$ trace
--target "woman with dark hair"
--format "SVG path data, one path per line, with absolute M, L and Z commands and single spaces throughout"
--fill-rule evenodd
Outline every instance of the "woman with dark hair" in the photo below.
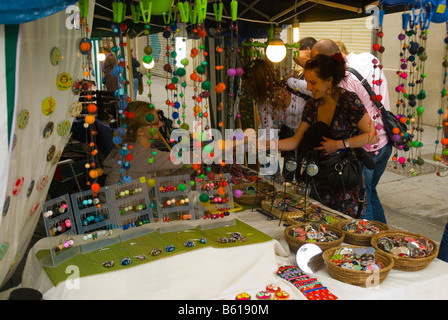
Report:
M 302 112 L 306 101 L 301 97 L 292 93 L 287 89 L 286 84 L 267 61 L 260 59 L 255 59 L 247 64 L 244 68 L 243 80 L 248 96 L 253 99 L 258 113 L 254 115 L 258 118 L 258 129 L 277 129 L 281 138 L 285 138 L 293 136 L 299 125 L 302 119 Z M 295 150 L 281 152 L 285 162 L 291 158 L 295 160 Z M 283 170 L 283 175 L 286 182 L 292 182 L 294 177 L 285 170 Z M 269 136 L 265 137 L 269 140 Z
M 371 119 L 363 105 L 356 94 L 343 89 L 338 85 L 345 78 L 345 62 L 340 53 L 331 56 L 320 54 L 306 62 L 305 66 L 304 75 L 307 82 L 307 89 L 313 94 L 313 99 L 308 100 L 302 115 L 302 121 L 293 137 L 278 141 L 278 151 L 293 150 L 299 147 L 307 131 L 314 132 L 319 128 L 321 135 L 312 150 L 319 150 L 323 156 L 328 156 L 347 148 L 361 148 L 367 144 L 376 142 L 375 128 Z M 310 194 L 314 198 L 318 198 L 324 205 L 356 218 L 364 211 L 367 204 L 359 201 L 365 197 L 364 187 L 359 185 L 350 190 L 315 190 L 320 194 Z M 362 208 L 358 207 L 362 204 Z

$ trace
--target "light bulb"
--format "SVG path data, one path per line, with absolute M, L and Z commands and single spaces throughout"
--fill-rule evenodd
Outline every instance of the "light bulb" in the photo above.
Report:
M 105 53 L 101 52 L 100 51 L 97 55 L 97 57 L 98 61 L 102 62 L 103 61 L 107 58 L 106 57 Z
M 269 43 L 267 47 L 266 52 L 267 57 L 271 62 L 276 63 L 277 63 L 283 60 L 286 56 L 287 51 L 284 43 L 280 38 L 279 34 L 275 34 L 272 39 Z
M 155 64 L 154 59 L 148 64 L 148 63 L 143 62 L 143 66 L 147 69 L 149 69 L 153 68 Z

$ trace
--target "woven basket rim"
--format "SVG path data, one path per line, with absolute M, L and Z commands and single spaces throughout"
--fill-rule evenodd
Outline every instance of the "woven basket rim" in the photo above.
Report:
M 345 233 L 346 237 L 352 237 L 355 239 L 367 239 L 371 238 L 371 237 L 376 234 L 361 234 L 351 233 L 344 230 L 343 231 L 343 226 L 348 223 L 355 219 L 345 219 L 337 223 L 337 227 L 343 232 Z M 381 223 L 383 222 L 373 220 L 369 220 L 369 222 L 380 228 L 380 232 L 384 230 L 390 230 L 387 224 Z
M 306 213 L 303 211 L 298 211 L 296 212 L 289 212 L 285 214 L 286 216 L 286 221 L 291 225 L 299 223 L 303 223 L 302 222 L 294 220 L 294 218 L 290 216 L 296 215 L 299 217 L 303 217 Z M 325 224 L 326 226 L 330 225 L 337 226 L 337 225 L 341 220 L 341 218 L 336 217 L 330 214 L 329 214 L 332 218 L 336 220 L 335 222 Z M 301 215 L 297 215 L 298 214 L 296 213 L 301 213 Z
M 420 234 L 408 231 L 395 229 L 391 229 L 389 230 L 385 230 L 378 233 L 374 235 L 371 239 L 371 245 L 377 250 L 389 256 L 398 262 L 404 262 L 409 265 L 416 264 L 420 265 L 425 263 L 429 264 L 432 260 L 436 258 L 438 254 L 439 248 L 438 244 L 431 239 L 427 237 Z M 387 237 L 387 235 L 392 235 L 401 234 L 407 236 L 416 236 L 423 237 L 429 240 L 433 244 L 434 248 L 433 252 L 429 256 L 422 258 L 418 258 L 414 259 L 405 257 L 400 257 L 384 251 L 377 246 L 377 240 L 381 237 Z
M 356 270 L 344 269 L 340 267 L 333 263 L 329 260 L 335 251 L 339 249 L 344 247 L 357 248 L 366 248 L 365 246 L 351 245 L 340 245 L 342 246 L 334 247 L 330 248 L 324 251 L 323 256 L 324 261 L 328 268 L 332 268 L 342 273 L 347 273 L 360 276 L 362 275 L 367 277 L 371 275 L 371 273 L 366 271 Z M 380 274 L 388 272 L 393 268 L 394 264 L 394 260 L 383 252 L 378 250 L 375 247 L 375 257 L 379 257 L 384 265 L 383 259 L 389 262 L 389 263 L 379 270 Z
M 271 209 L 271 205 L 266 204 L 266 200 L 262 200 L 261 203 L 262 208 L 266 211 L 273 213 L 277 218 L 280 218 L 283 213 L 283 220 L 286 220 L 286 214 L 291 212 L 292 211 L 287 211 L 283 212 L 273 207 Z M 298 209 L 292 212 L 298 211 L 296 212 L 303 212 Z M 270 207 L 268 208 L 265 207 Z
M 304 222 L 302 223 L 297 223 L 293 225 L 291 225 L 285 228 L 285 235 L 286 239 L 298 244 L 302 245 L 310 243 L 317 245 L 321 244 L 322 245 L 329 245 L 341 242 L 341 244 L 344 240 L 344 234 L 334 226 L 332 225 L 324 225 L 325 227 L 326 228 L 336 233 L 339 237 L 339 239 L 331 241 L 316 242 L 299 240 L 299 239 L 293 237 L 293 236 L 289 235 L 289 231 L 293 228 L 302 226 L 306 224 L 310 224 L 312 222 Z

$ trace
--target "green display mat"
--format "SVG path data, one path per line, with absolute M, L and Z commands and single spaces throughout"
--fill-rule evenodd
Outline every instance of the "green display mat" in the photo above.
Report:
M 69 276 L 66 272 L 68 266 L 78 266 L 81 277 L 96 275 L 101 273 L 117 271 L 153 261 L 170 257 L 180 254 L 208 247 L 219 248 L 228 248 L 255 244 L 269 241 L 273 238 L 235 218 L 235 225 L 228 226 L 214 229 L 203 230 L 197 229 L 189 229 L 182 231 L 165 233 L 153 232 L 137 238 L 119 243 L 106 247 L 106 250 L 98 250 L 83 254 L 82 252 L 78 254 L 55 267 L 43 267 L 52 282 L 55 286 L 61 282 L 65 281 Z M 247 237 L 247 241 L 243 242 L 237 241 L 230 243 L 221 243 L 216 240 L 220 237 L 231 237 L 232 232 L 238 232 Z M 35 254 L 39 260 L 43 259 L 49 255 L 49 250 L 41 250 Z M 120 262 L 124 258 L 131 258 L 132 262 L 126 266 L 122 266 Z M 184 243 L 192 238 L 195 243 L 195 247 L 185 247 Z M 110 268 L 103 267 L 102 264 L 107 261 L 114 261 L 114 266 Z M 168 245 L 175 245 L 175 250 L 171 252 L 166 252 L 164 247 Z M 156 248 L 161 249 L 161 254 L 157 256 L 152 256 L 151 251 Z M 208 243 L 204 244 L 199 243 L 198 239 L 206 238 Z M 140 255 L 145 255 L 147 259 L 141 260 L 136 258 Z

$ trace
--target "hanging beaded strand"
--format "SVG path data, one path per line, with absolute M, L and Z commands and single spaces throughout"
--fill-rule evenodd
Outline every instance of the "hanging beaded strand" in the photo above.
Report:
M 383 53 L 385 49 L 382 43 L 383 37 L 384 35 L 382 27 L 382 20 L 384 12 L 381 4 L 380 3 L 379 12 L 379 24 L 375 31 L 375 42 L 372 48 L 375 53 L 376 57 L 372 59 L 373 68 L 373 72 L 371 82 L 371 86 L 374 93 L 380 92 L 380 87 L 383 83 L 382 74 L 383 65 L 382 64 L 383 57 Z M 375 133 L 377 136 L 377 130 L 382 129 L 382 125 L 377 121 L 382 117 L 379 110 L 373 117 L 374 124 L 375 128 Z M 370 151 L 379 154 L 377 149 L 379 141 L 373 146 L 369 144 L 367 147 L 370 148 Z M 384 98 L 379 94 L 374 95 L 376 96 L 371 97 L 372 101 L 374 99 L 381 102 Z
M 443 127 L 448 127 L 448 123 L 444 123 L 443 115 L 446 110 L 448 110 L 448 106 L 446 104 L 446 100 L 448 88 L 447 82 L 448 70 L 448 23 L 447 25 L 447 33 L 444 39 L 445 53 L 442 64 L 443 69 L 442 82 L 442 86 L 440 102 L 440 108 L 437 110 L 438 116 L 437 135 L 435 143 L 435 149 L 434 153 L 433 160 L 439 162 L 438 169 L 436 175 L 441 177 L 440 167 L 444 158 L 448 158 L 448 135 L 444 136 Z M 439 155 L 438 150 L 439 144 L 442 144 L 442 149 Z M 448 163 L 443 163 L 447 165 Z

